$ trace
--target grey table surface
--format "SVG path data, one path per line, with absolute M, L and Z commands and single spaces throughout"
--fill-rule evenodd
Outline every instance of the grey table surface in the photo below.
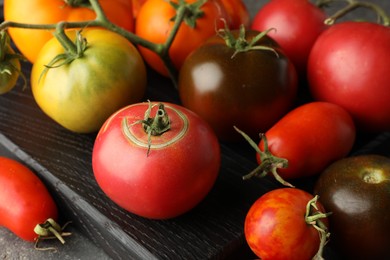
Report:
M 89 240 L 76 228 L 70 226 L 68 230 L 72 232 L 72 236 L 67 239 L 65 244 L 63 245 L 53 241 L 45 241 L 41 246 L 57 246 L 57 251 L 39 251 L 34 249 L 34 244 L 29 242 L 23 241 L 5 228 L 0 226 L 0 259 L 4 260 L 7 259 L 27 259 L 31 260 L 40 259 L 84 259 L 107 260 L 111 259 L 104 251 L 95 245 Z M 264 0 L 243 0 L 246 4 L 252 7 L 249 11 L 252 17 L 258 8 L 268 1 Z M 373 2 L 380 3 L 383 8 L 389 12 L 390 12 L 390 1 L 386 0 L 370 0 Z M 1 8 L 4 0 L 0 0 Z M 370 13 L 365 15 L 372 17 Z M 365 11 L 359 11 L 364 14 Z

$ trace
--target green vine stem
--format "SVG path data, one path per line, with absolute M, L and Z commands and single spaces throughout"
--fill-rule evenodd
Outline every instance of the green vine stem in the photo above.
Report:
M 349 0 L 345 0 L 342 2 L 346 2 L 346 6 L 342 8 L 332 15 L 328 17 L 325 21 L 325 24 L 330 25 L 334 24 L 335 23 L 337 19 L 339 19 L 344 16 L 348 13 L 358 8 L 366 8 L 370 9 L 375 12 L 378 16 L 379 20 L 378 22 L 385 26 L 389 26 L 390 24 L 390 18 L 384 10 L 378 5 L 374 3 L 365 1 Z M 317 2 L 317 6 L 321 8 L 325 7 L 337 1 L 338 2 L 340 2 L 336 0 L 320 0 Z
M 174 86 L 177 88 L 177 71 L 169 55 L 169 50 L 182 22 L 190 15 L 192 14 L 193 4 L 188 4 L 184 1 L 179 1 L 176 8 L 176 14 L 173 26 L 165 43 L 160 44 L 154 43 L 140 37 L 135 34 L 120 27 L 108 20 L 98 0 L 89 0 L 90 5 L 96 14 L 96 18 L 93 20 L 78 22 L 61 22 L 61 27 L 56 24 L 28 24 L 9 21 L 5 21 L 0 24 L 0 31 L 4 30 L 11 27 L 30 29 L 51 30 L 57 30 L 56 33 L 59 34 L 58 30 L 77 28 L 96 27 L 101 27 L 117 33 L 121 35 L 134 44 L 142 46 L 154 52 L 161 57 L 167 69 Z M 205 1 L 203 0 L 198 0 L 200 7 Z

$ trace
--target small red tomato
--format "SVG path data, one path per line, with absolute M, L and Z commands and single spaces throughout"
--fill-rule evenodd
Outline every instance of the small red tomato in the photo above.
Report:
M 318 174 L 326 167 L 335 160 L 345 157 L 351 150 L 355 141 L 356 131 L 354 123 L 348 112 L 341 107 L 332 103 L 322 102 L 311 102 L 300 106 L 292 110 L 283 117 L 265 133 L 258 146 L 252 142 L 251 144 L 257 151 L 258 168 L 243 178 L 248 178 L 252 176 L 263 176 L 271 172 L 283 184 L 290 186 L 284 179 L 286 180 L 310 176 Z M 238 130 L 244 135 L 243 131 Z
M 57 220 L 58 215 L 58 211 L 55 203 L 47 189 L 41 180 L 28 168 L 15 160 L 4 157 L 0 157 L 0 226 L 6 227 L 19 237 L 30 242 L 35 240 L 40 236 L 33 230 L 38 226 L 45 223 L 49 219 Z
M 247 28 L 250 26 L 250 16 L 249 11 L 246 6 L 244 2 L 241 0 L 220 0 L 225 8 L 230 19 L 229 28 L 234 29 L 239 29 L 241 25 L 242 25 Z
M 328 219 L 323 206 L 318 202 L 316 197 L 302 190 L 294 188 L 283 188 L 270 191 L 263 195 L 252 205 L 247 214 L 244 225 L 244 231 L 246 240 L 249 246 L 256 255 L 263 260 L 288 260 L 292 259 L 301 260 L 306 260 L 313 259 L 317 252 L 321 255 L 321 250 L 329 235 L 327 231 Z M 320 228 L 321 232 L 316 229 L 314 225 Z M 310 216 L 316 216 L 314 221 Z
M 194 113 L 178 105 L 167 103 L 138 103 L 124 108 L 112 115 L 105 123 L 98 134 L 93 148 L 92 163 L 95 177 L 99 185 L 109 198 L 128 211 L 144 217 L 156 219 L 165 219 L 175 217 L 188 211 L 197 205 L 208 193 L 215 183 L 220 167 L 220 149 L 218 141 L 210 126 Z
M 257 30 L 263 31 L 272 28 L 276 29 L 269 32 L 269 36 L 276 40 L 294 64 L 300 76 L 306 76 L 306 66 L 310 51 L 316 39 L 327 27 L 324 23 L 327 16 L 325 12 L 314 4 L 307 0 L 274 0 L 268 2 L 261 8 L 255 16 L 252 23 L 251 28 Z
M 355 22 L 349 21 L 336 24 L 320 35 L 313 46 L 308 62 L 308 74 L 309 86 L 313 96 L 316 100 L 325 101 L 337 104 L 343 107 L 352 115 L 358 128 L 363 131 L 378 132 L 390 130 L 390 91 L 389 87 L 390 77 L 389 69 L 390 51 L 390 27 L 368 22 Z

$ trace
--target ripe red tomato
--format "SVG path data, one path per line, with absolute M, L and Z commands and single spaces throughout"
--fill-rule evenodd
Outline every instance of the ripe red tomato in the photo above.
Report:
M 259 9 L 252 22 L 251 28 L 256 30 L 263 31 L 272 28 L 276 28 L 267 34 L 275 40 L 276 40 L 294 64 L 300 76 L 306 77 L 306 70 L 307 60 L 311 49 L 316 39 L 327 27 L 324 23 L 326 17 L 326 13 L 308 0 L 274 0 L 266 3 L 263 7 Z
M 49 218 L 56 220 L 58 216 L 58 211 L 55 203 L 47 189 L 40 179 L 28 168 L 15 160 L 4 157 L 0 157 L 0 226 L 6 227 L 19 237 L 28 241 L 33 241 L 37 239 L 38 235 L 34 230 L 37 225 L 45 223 Z
M 230 19 L 230 26 L 228 26 L 232 29 L 238 29 L 242 25 L 246 27 L 247 28 L 249 28 L 250 24 L 250 15 L 248 10 L 245 4 L 242 0 L 220 0 L 225 8 Z
M 291 259 L 302 260 L 308 260 L 313 258 L 319 250 L 320 246 L 320 238 L 319 231 L 308 222 L 306 206 L 310 203 L 310 207 L 309 215 L 315 215 L 315 212 L 325 214 L 325 211 L 321 203 L 313 199 L 313 195 L 299 189 L 293 188 L 282 188 L 270 191 L 263 195 L 252 205 L 247 214 L 244 225 L 244 231 L 246 240 L 249 246 L 256 255 L 263 260 L 273 260 L 280 259 L 287 260 Z M 327 227 L 328 223 L 327 214 L 318 220 L 324 224 L 315 223 L 324 230 L 324 236 L 327 236 Z M 318 211 L 313 207 L 317 205 Z
M 389 87 L 390 75 L 388 68 L 388 60 L 390 60 L 390 28 L 378 24 L 367 22 L 343 22 L 334 25 L 319 36 L 311 51 L 308 63 L 308 77 L 310 89 L 315 99 L 334 103 L 341 106 L 351 113 L 359 130 L 377 132 L 390 130 L 390 91 Z
M 356 132 L 352 118 L 344 109 L 337 105 L 325 102 L 312 102 L 300 106 L 291 111 L 282 118 L 272 127 L 265 134 L 268 144 L 269 153 L 267 157 L 273 157 L 282 158 L 288 161 L 287 169 L 278 164 L 273 163 L 273 158 L 265 160 L 266 156 L 262 158 L 257 153 L 257 159 L 262 169 L 269 170 L 269 167 L 278 167 L 277 172 L 282 178 L 286 180 L 310 176 L 318 174 L 331 163 L 336 160 L 345 157 L 351 150 L 355 140 Z M 263 137 L 258 146 L 261 151 L 264 151 L 264 139 Z
M 186 60 L 179 74 L 178 87 L 180 97 L 182 104 L 202 117 L 211 125 L 219 138 L 224 141 L 237 141 L 240 137 L 234 130 L 233 125 L 237 126 L 252 136 L 256 135 L 260 132 L 268 130 L 272 125 L 290 109 L 295 99 L 297 91 L 297 76 L 294 67 L 273 40 L 265 35 L 254 44 L 254 48 L 261 46 L 273 49 L 273 51 L 256 49 L 235 53 L 237 48 L 227 46 L 225 39 L 219 35 L 212 37 L 192 53 Z M 233 37 L 239 42 L 245 42 L 244 46 L 248 44 L 260 33 L 256 31 L 247 31 L 244 38 L 239 36 L 239 30 L 231 31 Z
M 4 19 L 8 21 L 18 22 L 28 24 L 53 24 L 62 21 L 66 21 L 73 22 L 90 20 L 95 19 L 96 15 L 94 11 L 83 1 L 67 0 L 69 1 L 59 0 L 4 0 Z M 48 40 L 53 37 L 52 31 L 48 30 L 39 30 L 20 28 L 9 28 L 8 30 L 13 41 L 20 51 L 30 62 L 34 63 L 40 50 Z M 127 30 L 134 31 L 134 21 L 132 13 L 132 1 L 128 0 L 100 0 L 99 2 L 109 20 Z
M 314 188 L 314 193 L 319 195 L 324 206 L 327 210 L 332 212 L 332 215 L 328 217 L 331 224 L 330 231 L 332 235 L 331 244 L 345 259 L 390 259 L 390 253 L 389 249 L 390 241 L 390 216 L 389 212 L 390 204 L 390 158 L 383 156 L 371 154 L 365 155 L 355 156 L 336 161 L 322 172 Z
M 197 25 L 193 28 L 185 22 L 182 23 L 178 32 L 169 50 L 169 54 L 176 68 L 180 69 L 188 54 L 195 49 L 208 38 L 216 33 L 216 29 L 224 27 L 221 18 L 228 20 L 226 11 L 219 0 L 208 0 L 196 11 L 205 14 L 195 19 Z M 135 33 L 139 36 L 154 43 L 165 43 L 175 22 L 171 20 L 176 16 L 176 11 L 169 1 L 161 0 L 149 0 L 141 6 L 136 21 Z M 168 76 L 168 72 L 161 58 L 154 52 L 140 45 L 139 49 L 147 64 L 162 75 Z M 193 4 L 197 0 L 185 0 L 186 3 Z M 171 2 L 178 2 L 177 0 Z M 196 17 L 190 17 L 193 19 Z
M 202 119 L 192 112 L 180 106 L 174 104 L 164 103 L 158 105 L 153 103 L 151 110 L 147 103 L 138 103 L 124 108 L 112 115 L 102 127 L 97 136 L 93 150 L 92 159 L 94 174 L 99 185 L 109 198 L 128 211 L 144 217 L 156 219 L 163 219 L 175 217 L 188 211 L 198 204 L 207 194 L 215 183 L 220 168 L 220 149 L 218 141 L 211 128 Z M 149 140 L 149 136 L 144 125 L 139 121 L 144 119 L 149 122 L 153 121 L 163 133 L 155 135 L 161 131 L 153 130 Z M 171 127 L 166 127 L 168 122 Z

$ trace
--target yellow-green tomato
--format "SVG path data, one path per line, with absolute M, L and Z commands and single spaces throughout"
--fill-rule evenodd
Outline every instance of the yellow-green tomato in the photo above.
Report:
M 4 94 L 8 92 L 15 86 L 20 74 L 20 70 L 21 68 L 19 59 L 16 57 L 11 57 L 14 53 L 14 51 L 8 46 L 7 45 L 3 51 L 7 52 L 3 55 L 4 59 L 0 61 L 0 94 Z
M 40 52 L 37 59 L 32 68 L 31 81 L 32 93 L 39 107 L 50 117 L 65 128 L 78 133 L 87 133 L 96 132 L 110 115 L 117 110 L 126 105 L 138 102 L 144 97 L 146 86 L 146 69 L 143 61 L 138 51 L 130 42 L 120 35 L 110 31 L 101 29 L 90 29 L 82 31 L 82 35 L 86 40 L 87 46 L 82 56 L 67 64 L 61 65 L 63 59 L 53 64 L 52 59 L 66 51 L 55 37 L 47 42 Z M 73 42 L 77 36 L 75 30 L 67 33 Z M 48 64 L 54 65 L 47 70 Z

